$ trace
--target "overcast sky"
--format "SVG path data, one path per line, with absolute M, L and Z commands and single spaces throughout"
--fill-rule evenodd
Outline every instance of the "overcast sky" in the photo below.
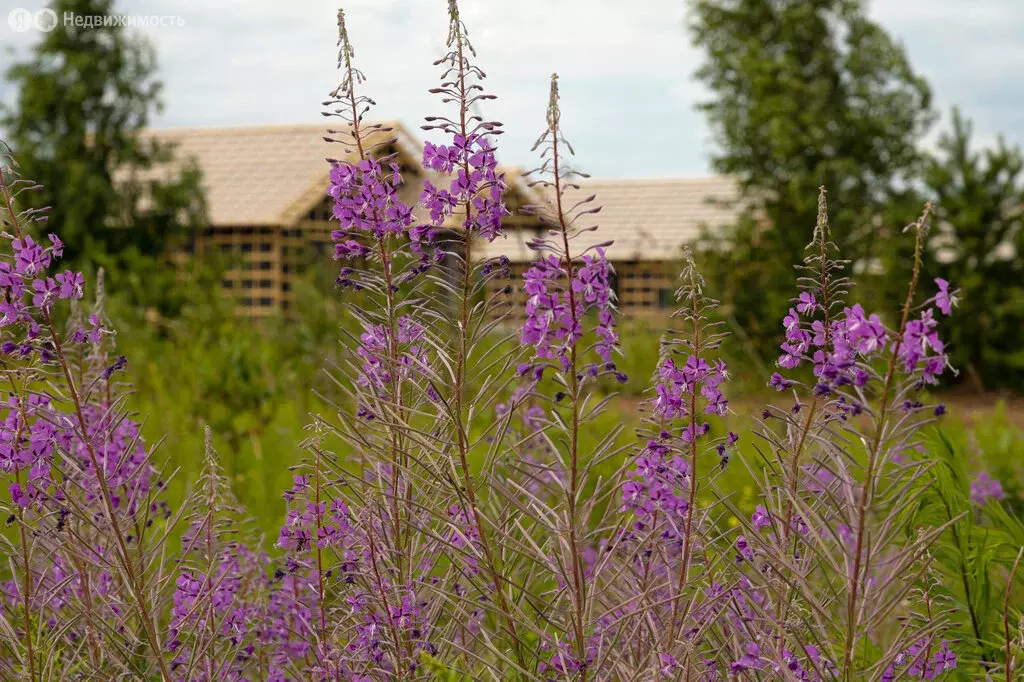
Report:
M 500 98 L 486 107 L 486 116 L 505 122 L 501 161 L 532 166 L 531 144 L 543 126 L 549 74 L 558 71 L 562 87 L 563 126 L 578 152 L 577 165 L 597 176 L 650 177 L 707 175 L 711 141 L 703 118 L 693 107 L 704 95 L 691 76 L 702 58 L 687 39 L 685 0 L 463 0 L 460 4 L 490 90 Z M 318 122 L 322 97 L 336 85 L 336 0 L 119 0 L 117 9 L 127 14 L 174 15 L 185 23 L 145 30 L 158 49 L 166 108 L 155 121 L 161 127 Z M 907 46 L 912 64 L 932 85 L 937 106 L 945 113 L 955 103 L 974 121 L 980 140 L 991 141 L 1001 132 L 1013 143 L 1024 144 L 1024 0 L 874 0 L 869 13 Z M 369 79 L 363 90 L 377 101 L 376 117 L 398 119 L 415 128 L 425 115 L 445 112 L 439 101 L 425 91 L 436 84 L 438 70 L 431 63 L 445 52 L 446 0 L 347 0 L 345 4 L 358 64 Z M 22 55 L 39 31 L 14 32 L 6 19 L 15 7 L 37 10 L 46 4 L 39 0 L 0 0 L 0 44 Z M 11 88 L 0 83 L 0 99 L 11 102 Z M 10 53 L 0 53 L 0 67 L 12 60 Z

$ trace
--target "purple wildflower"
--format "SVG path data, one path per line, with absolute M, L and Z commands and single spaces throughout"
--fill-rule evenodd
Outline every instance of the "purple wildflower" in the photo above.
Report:
M 412 209 L 397 198 L 397 186 L 394 175 L 387 177 L 378 161 L 372 158 L 360 160 L 357 164 L 339 163 L 332 167 L 330 175 L 331 183 L 328 193 L 335 200 L 334 215 L 340 222 L 341 229 L 332 234 L 337 243 L 351 234 L 368 234 L 377 239 L 404 234 L 412 223 Z
M 583 321 L 588 311 L 597 311 L 598 321 L 594 328 L 597 337 L 596 350 L 601 360 L 608 364 L 619 339 L 615 331 L 610 279 L 612 270 L 603 250 L 598 247 L 593 255 L 584 255 L 579 266 L 574 269 L 570 292 L 565 290 L 564 282 L 568 276 L 567 263 L 552 254 L 538 261 L 524 273 L 525 291 L 528 297 L 526 307 L 527 318 L 520 333 L 522 343 L 535 347 L 537 359 L 557 361 L 564 371 L 569 370 L 571 349 L 584 336 Z
M 754 530 L 757 531 L 772 525 L 771 518 L 766 509 L 761 505 L 757 505 L 754 513 L 751 518 L 752 525 Z
M 988 473 L 983 471 L 979 473 L 977 477 L 970 483 L 970 500 L 976 505 L 981 506 L 985 504 L 991 499 L 997 501 L 1005 500 L 1005 493 L 1000 481 L 991 477 Z
M 425 329 L 407 315 L 399 318 L 394 340 L 395 356 L 390 362 L 388 358 L 392 352 L 391 331 L 383 324 L 365 326 L 357 352 L 363 361 L 362 370 L 358 378 L 360 385 L 372 388 L 383 396 L 389 389 L 393 380 L 409 380 L 425 368 L 427 350 L 424 340 Z M 389 365 L 393 361 L 398 376 L 393 377 Z
M 734 674 L 759 668 L 760 664 L 760 648 L 755 642 L 748 642 L 744 647 L 744 653 L 738 660 L 730 663 L 730 671 Z
M 487 135 L 454 133 L 451 145 L 437 145 L 427 142 L 424 147 L 423 162 L 426 167 L 447 175 L 455 173 L 447 188 L 438 188 L 428 181 L 424 181 L 424 189 L 421 195 L 421 203 L 430 215 L 432 228 L 440 228 L 446 219 L 461 205 L 467 207 L 466 216 L 463 220 L 463 228 L 469 233 L 476 233 L 491 242 L 501 234 L 502 221 L 508 213 L 503 201 L 503 194 L 506 188 L 504 174 L 499 172 L 495 153 L 496 149 Z
M 936 305 L 944 315 L 950 315 L 952 307 L 956 304 L 957 300 L 949 291 L 949 282 L 941 278 L 937 278 L 934 280 L 939 290 L 934 299 Z

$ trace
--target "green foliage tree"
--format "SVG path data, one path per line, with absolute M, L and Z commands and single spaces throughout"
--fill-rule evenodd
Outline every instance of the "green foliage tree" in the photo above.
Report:
M 161 84 L 155 79 L 156 57 L 151 43 L 116 23 L 77 27 L 60 20 L 54 30 L 43 34 L 25 61 L 11 65 L 4 76 L 17 90 L 16 104 L 0 109 L 0 122 L 11 145 L 17 150 L 24 174 L 44 186 L 32 199 L 37 206 L 50 206 L 48 229 L 59 233 L 66 244 L 65 259 L 77 265 L 104 265 L 116 289 L 164 309 L 178 305 L 170 279 L 176 276 L 173 268 L 153 266 L 172 252 L 177 242 L 202 223 L 204 210 L 197 169 L 183 165 L 168 173 L 171 148 L 139 135 L 160 105 Z M 114 0 L 55 0 L 51 6 L 59 18 L 70 12 L 76 15 L 111 16 Z
M 710 160 L 715 171 L 735 177 L 740 186 L 742 218 L 723 235 L 707 235 L 706 273 L 723 300 L 733 302 L 726 311 L 760 355 L 767 356 L 778 339 L 779 321 L 789 306 L 793 275 L 790 264 L 802 260 L 808 230 L 815 224 L 819 186 L 829 189 L 830 223 L 843 257 L 865 266 L 883 239 L 889 226 L 907 223 L 921 210 L 911 194 L 899 189 L 917 174 L 921 161 L 916 145 L 933 120 L 928 84 L 912 70 L 903 48 L 867 17 L 859 0 L 695 0 L 690 31 L 695 44 L 706 51 L 706 60 L 695 74 L 712 95 L 698 107 L 707 115 L 716 145 Z
M 936 225 L 930 241 L 932 271 L 962 289 L 962 308 L 958 323 L 948 331 L 954 367 L 962 368 L 968 381 L 987 389 L 1001 388 L 1024 389 L 1024 350 L 1019 340 L 1024 325 L 1024 155 L 1020 147 L 1007 145 L 1001 137 L 994 146 L 978 151 L 971 144 L 972 124 L 954 109 L 951 130 L 940 136 L 937 155 L 928 158 L 924 179 L 928 194 L 936 204 Z

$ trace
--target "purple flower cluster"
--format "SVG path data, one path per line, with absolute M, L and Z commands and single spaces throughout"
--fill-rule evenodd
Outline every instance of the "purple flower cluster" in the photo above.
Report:
M 41 339 L 40 319 L 35 316 L 47 317 L 55 301 L 82 298 L 84 280 L 81 273 L 70 271 L 61 272 L 54 277 L 47 276 L 46 271 L 54 260 L 63 253 L 63 243 L 54 235 L 49 235 L 50 247 L 44 247 L 27 236 L 12 239 L 13 260 L 0 260 L 0 329 L 22 324 L 26 331 L 18 338 L 4 338 L 2 351 L 10 356 L 16 352 L 22 359 L 38 351 L 41 362 L 53 361 L 53 347 L 51 341 Z
M 44 272 L 53 259 L 62 253 L 64 247 L 55 236 L 50 235 L 51 246 L 47 248 L 35 243 L 31 236 L 13 240 L 14 266 L 7 262 L 0 263 L 0 287 L 5 299 L 0 309 L 4 316 L 0 321 L 0 326 L 5 326 L 20 320 L 32 323 L 31 317 L 23 298 L 26 293 L 32 292 L 32 305 L 41 310 L 49 311 L 54 301 L 82 298 L 84 279 L 81 273 L 68 271 L 57 274 L 55 278 L 45 276 Z
M 946 640 L 942 640 L 937 649 L 933 643 L 922 641 L 916 642 L 905 651 L 898 654 L 893 662 L 885 670 L 881 678 L 882 682 L 892 682 L 897 679 L 906 679 L 915 678 L 927 680 L 935 680 L 945 673 L 956 669 L 958 661 L 955 653 L 949 648 Z M 928 652 L 933 652 L 930 657 Z
M 917 319 L 908 320 L 901 338 L 886 328 L 877 314 L 867 314 L 859 304 L 844 308 L 843 315 L 828 323 L 812 317 L 823 308 L 811 291 L 802 291 L 783 320 L 786 339 L 777 365 L 791 371 L 807 360 L 813 364 L 819 392 L 826 393 L 832 388 L 850 385 L 864 387 L 873 377 L 867 362 L 888 348 L 897 354 L 906 374 L 917 374 L 923 383 L 934 384 L 948 363 L 943 344 L 936 331 L 937 325 L 932 308 L 926 306 Z M 952 299 L 945 280 L 935 279 L 940 292 L 930 300 L 946 315 L 950 309 Z M 785 390 L 793 383 L 776 372 L 768 383 L 777 390 Z
M 934 385 L 948 364 L 948 359 L 944 352 L 944 344 L 937 334 L 937 323 L 931 309 L 925 309 L 918 319 L 908 321 L 902 340 L 898 345 L 899 357 L 906 372 L 910 374 L 919 372 L 922 382 Z
M 582 655 L 575 645 L 572 636 L 552 641 L 550 637 L 546 637 L 541 645 L 542 657 L 539 667 L 539 672 L 547 680 L 572 679 L 593 667 L 602 649 L 608 645 L 608 640 L 614 639 L 614 629 L 602 623 L 596 631 L 586 637 L 585 645 L 582 649 Z
M 44 365 L 56 361 L 54 340 L 48 336 L 51 310 L 56 301 L 82 299 L 84 279 L 81 273 L 68 270 L 49 277 L 46 271 L 63 252 L 63 244 L 57 236 L 51 234 L 45 247 L 26 235 L 11 240 L 12 258 L 0 260 L 0 329 L 5 329 L 5 337 L 0 344 L 0 352 L 26 362 L 36 358 Z M 84 446 L 77 425 L 70 415 L 53 407 L 51 397 L 44 393 L 29 393 L 26 397 L 10 394 L 0 408 L 0 470 L 16 475 L 9 489 L 13 500 L 20 507 L 41 506 L 48 496 L 59 502 L 62 492 L 53 486 L 52 470 L 57 452 L 81 451 Z M 124 437 L 132 427 L 130 421 L 108 436 L 109 424 L 98 424 L 94 416 L 105 407 L 86 406 L 89 422 L 87 438 L 101 448 L 111 448 L 115 468 L 126 444 Z M 79 326 L 64 340 L 65 344 L 99 343 L 104 330 L 98 318 L 91 315 L 89 331 Z M 133 484 L 144 494 L 148 489 L 148 477 L 142 476 Z M 90 478 L 86 473 L 86 492 L 95 490 L 95 477 Z M 129 472 L 133 467 L 132 461 L 119 465 Z
M 705 359 L 690 354 L 682 366 L 678 366 L 673 358 L 665 358 L 658 370 L 659 382 L 656 388 L 656 398 L 654 402 L 654 410 L 657 415 L 666 419 L 692 418 L 689 430 L 682 435 L 687 442 L 706 433 L 709 427 L 707 423 L 697 425 L 698 419 L 697 414 L 690 414 L 691 405 L 703 403 L 704 413 L 710 415 L 725 416 L 728 404 L 719 386 L 729 378 L 725 362 L 719 358 L 710 366 Z
M 440 228 L 460 205 L 467 208 L 462 225 L 467 232 L 475 232 L 491 242 L 501 234 L 502 221 L 508 212 L 502 199 L 506 186 L 504 175 L 499 172 L 494 147 L 487 136 L 482 134 L 464 135 L 457 133 L 452 136 L 452 145 L 436 145 L 429 142 L 425 143 L 422 161 L 426 168 L 447 175 L 454 174 L 447 189 L 437 187 L 429 181 L 425 181 L 420 204 L 428 211 L 433 228 Z
M 827 329 L 824 321 L 805 319 L 800 315 L 811 317 L 821 307 L 811 292 L 803 291 L 796 300 L 797 304 L 783 320 L 786 340 L 782 345 L 783 352 L 778 361 L 779 366 L 786 369 L 794 369 L 807 359 L 813 363 L 815 374 L 823 384 L 864 386 L 870 376 L 857 362 L 858 358 L 868 358 L 885 347 L 888 333 L 876 314 L 867 315 L 859 304 L 844 308 L 844 316 L 831 321 Z M 777 373 L 772 376 L 771 386 L 781 390 L 787 386 L 787 382 Z
M 50 235 L 48 247 L 37 243 L 25 232 L 40 220 L 34 210 L 5 214 L 4 225 L 18 236 L 10 238 L 11 254 L 0 257 L 0 352 L 6 355 L 2 368 L 11 391 L 0 404 L 0 469 L 8 481 L 13 507 L 7 524 L 18 524 L 22 562 L 4 591 L 21 624 L 31 617 L 50 623 L 58 641 L 88 653 L 92 666 L 99 666 L 99 649 L 117 649 L 113 636 L 161 650 L 157 638 L 155 601 L 161 596 L 147 584 L 149 565 L 141 557 L 154 556 L 150 537 L 167 537 L 158 525 L 170 518 L 167 504 L 154 497 L 164 484 L 156 481 L 137 423 L 127 416 L 112 376 L 128 364 L 124 355 L 110 359 L 100 297 L 86 323 L 80 307 L 72 305 L 70 319 L 62 331 L 53 319 L 64 317 L 55 304 L 83 298 L 85 280 L 79 271 L 47 272 L 64 251 L 61 239 Z M 17 166 L 4 153 L 0 189 L 8 207 L 31 184 L 16 177 Z M 31 649 L 33 633 L 24 630 L 4 644 Z M 7 657 L 0 657 L 0 677 L 13 671 Z M 165 678 L 170 676 L 160 656 L 160 668 Z M 34 678 L 31 662 L 24 672 Z M 74 623 L 70 628 L 59 628 L 58 623 Z
M 111 493 L 111 501 L 115 509 L 123 507 L 132 516 L 149 498 L 153 483 L 154 470 L 150 464 L 145 445 L 140 436 L 138 424 L 127 418 L 117 418 L 107 405 L 90 405 L 83 406 L 83 414 L 86 420 L 87 437 L 99 462 L 103 469 L 102 474 Z M 101 494 L 99 477 L 93 466 L 88 446 L 79 437 L 71 441 L 71 449 L 78 459 L 81 475 L 73 476 L 88 501 L 99 501 Z
M 275 668 L 282 672 L 313 657 L 317 663 L 312 667 L 327 679 L 378 679 L 369 672 L 395 669 L 402 655 L 391 647 L 394 636 L 407 643 L 415 658 L 404 660 L 403 666 L 415 666 L 419 652 L 437 653 L 429 639 L 430 628 L 414 584 L 396 585 L 388 566 L 387 548 L 382 545 L 386 520 L 358 520 L 343 501 L 329 496 L 325 488 L 318 503 L 311 478 L 315 472 L 294 476 L 293 485 L 283 496 L 290 505 L 276 545 L 287 552 L 283 570 L 278 569 L 266 613 L 261 620 L 267 625 L 260 640 L 275 653 Z M 343 647 L 323 642 L 319 631 L 322 626 L 332 629 L 333 619 L 343 616 L 348 624 Z M 452 541 L 473 544 L 472 533 L 457 532 Z M 466 519 L 456 508 L 454 525 Z M 382 484 L 389 480 L 388 471 L 382 471 L 379 479 Z M 422 572 L 429 575 L 432 566 L 423 565 Z M 332 604 L 335 598 L 344 602 L 343 607 Z
M 781 648 L 781 662 L 765 657 L 762 647 L 752 641 L 745 644 L 742 655 L 728 666 L 731 674 L 738 675 L 746 671 L 770 671 L 784 679 L 790 679 L 811 682 L 818 682 L 822 679 L 832 679 L 836 672 L 833 665 L 822 657 L 818 648 L 813 645 L 806 645 L 807 660 L 803 660 L 797 655 L 785 647 Z M 816 671 L 820 669 L 828 670 L 829 675 L 824 678 Z
M 366 254 L 364 245 L 347 239 L 352 234 L 370 234 L 376 239 L 402 235 L 407 232 L 413 220 L 411 208 L 399 200 L 396 190 L 402 183 L 398 165 L 392 162 L 390 175 L 385 174 L 379 162 L 371 157 L 356 163 L 337 163 L 331 167 L 329 194 L 335 201 L 334 215 L 341 225 L 332 235 L 336 242 L 336 258 L 346 258 Z
M 633 526 L 635 531 L 641 532 L 651 527 L 657 514 L 666 525 L 665 538 L 672 540 L 682 538 L 685 531 L 684 517 L 688 507 L 689 463 L 682 455 L 673 452 L 672 448 L 663 440 L 650 440 L 642 454 L 637 458 L 622 487 L 622 508 L 632 511 L 636 518 Z
M 1000 481 L 991 477 L 988 473 L 983 471 L 970 483 L 970 498 L 972 503 L 979 506 L 986 504 L 988 500 L 1002 501 L 1005 497 L 1005 493 Z
M 258 634 L 259 646 L 269 651 L 268 679 L 278 682 L 286 682 L 292 678 L 287 672 L 296 664 L 300 665 L 307 660 L 312 646 L 313 609 L 317 607 L 318 598 L 309 576 L 293 572 L 283 576 L 273 585 L 266 608 L 257 622 L 261 628 Z
M 392 268 L 391 257 L 393 250 L 386 242 L 391 237 L 408 237 L 411 249 L 419 258 L 419 262 L 402 275 L 401 281 L 407 281 L 427 270 L 444 256 L 440 251 L 428 249 L 427 244 L 434 239 L 435 230 L 430 225 L 414 225 L 412 209 L 399 198 L 398 189 L 402 184 L 399 166 L 393 162 L 389 163 L 390 173 L 386 173 L 377 159 L 370 157 L 355 163 L 338 163 L 332 166 L 328 193 L 334 200 L 334 215 L 340 224 L 340 229 L 332 231 L 336 259 L 346 261 L 365 259 L 374 250 L 371 242 L 376 241 L 390 278 Z M 337 282 L 340 286 L 362 289 L 363 283 L 354 279 L 355 271 L 347 264 L 340 269 Z M 394 292 L 397 285 L 392 281 L 389 285 Z
M 8 474 L 17 474 L 9 489 L 13 503 L 23 508 L 32 507 L 41 508 L 48 497 L 54 494 L 52 472 L 54 451 L 59 441 L 66 447 L 70 440 L 70 424 L 68 418 L 52 409 L 49 397 L 37 394 L 30 394 L 27 400 L 15 395 L 9 396 L 5 402 L 6 413 L 0 428 L 0 470 Z M 25 478 L 21 479 L 20 472 L 25 472 Z
M 285 523 L 280 529 L 277 546 L 283 549 L 300 553 L 306 552 L 314 547 L 322 549 L 333 549 L 344 556 L 346 566 L 351 570 L 359 559 L 360 552 L 357 548 L 359 536 L 353 524 L 349 508 L 341 500 L 333 499 L 329 503 L 324 501 L 318 502 L 308 500 L 288 510 Z M 307 476 L 296 476 L 291 490 L 286 493 L 286 499 L 299 500 L 308 495 L 309 483 Z
M 534 346 L 537 359 L 557 361 L 564 372 L 569 369 L 572 349 L 584 335 L 584 318 L 589 311 L 596 311 L 598 319 L 593 329 L 597 338 L 595 350 L 604 363 L 609 364 L 619 338 L 614 328 L 614 312 L 610 282 L 612 270 L 603 250 L 599 247 L 594 253 L 582 256 L 579 266 L 574 268 L 570 293 L 564 285 L 569 275 L 566 260 L 552 254 L 538 261 L 524 273 L 527 317 L 520 332 L 521 343 Z
M 421 370 L 426 367 L 427 357 L 427 349 L 424 339 L 425 329 L 409 315 L 399 317 L 394 339 L 395 358 L 391 357 L 392 352 L 390 331 L 384 324 L 367 326 L 360 338 L 360 344 L 356 351 L 362 359 L 362 370 L 358 378 L 360 385 L 374 389 L 381 395 L 385 394 L 393 380 L 401 381 L 410 379 L 417 370 Z M 390 367 L 393 362 L 397 376 L 393 377 Z
M 347 647 L 346 656 L 352 669 L 357 669 L 361 664 L 368 664 L 370 670 L 394 670 L 394 664 L 388 660 L 384 643 L 384 639 L 389 629 L 411 643 L 414 659 L 406 664 L 411 672 L 416 669 L 420 652 L 435 654 L 437 649 L 429 642 L 429 631 L 423 613 L 424 602 L 418 600 L 414 590 L 394 590 L 389 584 L 381 584 L 380 588 L 387 592 L 399 592 L 394 603 L 390 603 L 382 611 L 368 594 L 358 594 L 346 598 L 352 614 L 360 620 L 353 637 Z
M 257 589 L 262 579 L 259 569 L 261 562 L 243 546 L 225 549 L 215 561 L 215 573 L 209 576 L 200 571 L 183 571 L 176 580 L 169 629 L 170 636 L 167 646 L 170 651 L 183 653 L 177 660 L 177 666 L 183 665 L 187 659 L 183 638 L 190 637 L 197 632 L 209 632 L 215 636 L 225 638 L 235 646 L 246 640 L 256 616 L 255 605 L 245 591 Z M 238 671 L 236 679 L 243 679 Z M 248 644 L 250 653 L 253 645 Z
M 84 574 L 69 566 L 69 562 L 61 555 L 54 555 L 45 568 L 35 572 L 34 578 L 35 588 L 29 607 L 44 615 L 48 626 L 54 628 L 74 613 L 73 605 L 84 597 L 87 579 L 89 591 L 104 601 L 96 610 L 102 612 L 104 617 L 118 618 L 123 614 L 123 607 L 106 599 L 115 595 L 115 579 L 108 570 L 100 570 Z M 19 610 L 25 606 L 23 591 L 24 585 L 15 579 L 2 584 L 2 593 L 4 601 L 0 603 L 0 612 L 6 607 L 13 611 Z M 80 627 L 74 627 L 67 632 L 67 637 L 72 643 L 79 641 L 82 633 Z M 94 558 L 103 560 L 103 549 L 98 547 L 94 549 Z

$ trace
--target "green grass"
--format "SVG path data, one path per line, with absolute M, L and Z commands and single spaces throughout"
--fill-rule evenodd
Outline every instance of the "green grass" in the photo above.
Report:
M 295 320 L 266 320 L 257 325 L 214 308 L 198 307 L 179 319 L 158 328 L 129 314 L 116 315 L 121 349 L 129 358 L 129 379 L 136 389 L 131 405 L 145 424 L 143 432 L 149 444 L 161 443 L 155 460 L 175 472 L 168 489 L 171 504 L 179 503 L 198 476 L 203 462 L 203 427 L 211 426 L 213 441 L 236 494 L 261 529 L 273 538 L 286 509 L 281 494 L 292 483 L 289 468 L 305 456 L 301 447 L 314 413 L 334 421 L 332 401 L 341 398 L 324 369 L 339 353 L 339 346 L 353 325 L 336 300 L 301 290 L 303 316 Z M 952 400 L 940 428 L 964 461 L 966 472 L 985 470 L 1003 482 L 1011 513 L 1024 517 L 1024 423 L 1014 421 L 1007 403 L 976 404 Z M 756 471 L 759 465 L 755 420 L 765 402 L 789 399 L 765 388 L 762 368 L 754 367 L 737 341 L 722 348 L 732 373 L 727 389 L 734 413 L 726 419 L 720 435 L 731 429 L 740 435 L 739 454 L 719 477 L 716 485 L 738 510 L 750 514 L 755 503 L 756 488 L 744 460 Z M 583 452 L 593 449 L 609 428 L 621 427 L 616 445 L 637 442 L 638 406 L 645 397 L 657 364 L 661 319 L 625 321 L 620 328 L 624 352 L 617 364 L 630 378 L 624 386 L 609 382 L 605 389 L 619 393 L 603 414 L 583 430 Z M 328 439 L 324 446 L 342 456 L 345 444 Z M 702 465 L 707 472 L 718 468 L 717 457 L 710 455 Z

